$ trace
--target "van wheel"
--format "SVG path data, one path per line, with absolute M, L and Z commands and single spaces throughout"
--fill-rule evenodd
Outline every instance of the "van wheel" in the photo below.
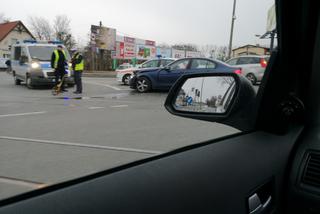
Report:
M 28 74 L 26 77 L 26 84 L 27 88 L 31 89 L 35 88 L 34 87 L 32 83 L 32 80 Z
M 16 73 L 13 73 L 14 83 L 16 85 L 21 85 L 21 80 L 17 78 L 18 77 L 14 74 Z

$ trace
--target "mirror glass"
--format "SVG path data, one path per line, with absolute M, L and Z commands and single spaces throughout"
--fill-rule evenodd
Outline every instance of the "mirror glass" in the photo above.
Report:
M 233 76 L 207 76 L 205 77 L 200 77 L 190 78 L 185 81 L 180 90 L 175 100 L 174 105 L 174 109 L 181 111 L 189 112 L 210 113 L 223 114 L 227 111 L 230 104 L 233 100 L 235 94 L 236 88 L 236 82 Z

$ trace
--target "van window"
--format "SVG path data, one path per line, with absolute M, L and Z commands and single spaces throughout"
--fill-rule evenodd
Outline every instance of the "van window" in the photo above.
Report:
M 20 60 L 21 54 L 21 47 L 15 47 L 14 50 L 14 60 Z

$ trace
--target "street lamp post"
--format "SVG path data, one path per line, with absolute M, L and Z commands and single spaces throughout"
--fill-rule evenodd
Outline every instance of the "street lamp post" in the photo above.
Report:
M 236 0 L 234 0 L 233 5 L 232 19 L 231 26 L 230 38 L 229 43 L 228 58 L 229 60 L 231 57 L 232 48 L 233 32 L 234 26 L 234 22 L 236 18 L 235 14 L 236 4 Z

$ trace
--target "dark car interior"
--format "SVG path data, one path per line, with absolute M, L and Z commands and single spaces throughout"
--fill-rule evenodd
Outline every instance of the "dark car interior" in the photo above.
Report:
M 276 0 L 278 46 L 271 56 L 265 75 L 258 92 L 251 105 L 251 114 L 243 114 L 243 107 L 234 104 L 230 114 L 219 117 L 188 113 L 182 115 L 172 109 L 171 114 L 202 120 L 214 121 L 235 126 L 243 132 L 179 149 L 174 151 L 80 178 L 33 191 L 4 200 L 0 202 L 0 213 L 116 213 L 137 213 L 141 214 L 158 213 L 231 213 L 251 214 L 278 213 L 290 213 L 313 214 L 320 213 L 320 137 L 319 133 L 320 117 L 320 60 L 320 15 L 317 1 L 293 0 Z M 167 108 L 171 105 L 170 95 L 177 93 L 174 87 L 170 92 L 166 102 Z M 242 102 L 243 97 L 238 95 L 233 102 Z M 244 83 L 239 82 L 239 88 L 244 87 Z M 237 123 L 240 119 L 246 123 Z

